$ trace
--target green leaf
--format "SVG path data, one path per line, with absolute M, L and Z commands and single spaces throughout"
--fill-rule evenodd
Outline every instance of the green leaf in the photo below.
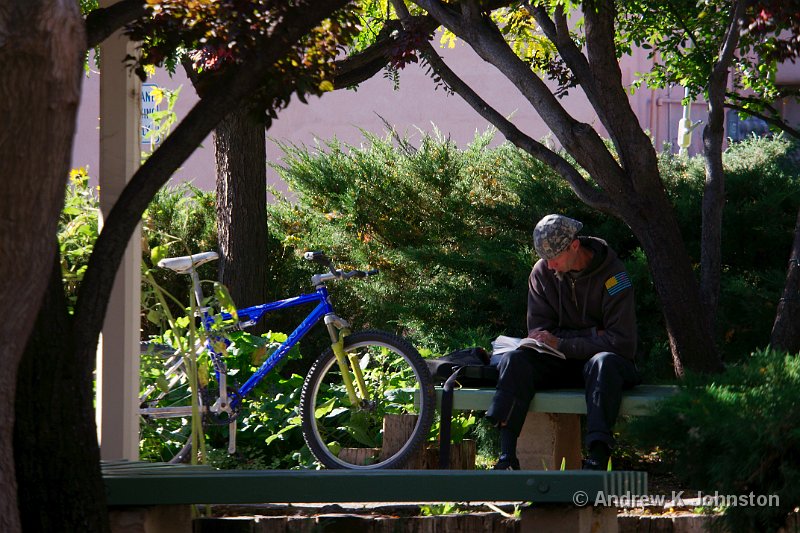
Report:
M 315 418 L 318 419 L 323 417 L 330 413 L 336 403 L 336 398 L 331 398 L 331 399 L 317 407 L 315 410 Z

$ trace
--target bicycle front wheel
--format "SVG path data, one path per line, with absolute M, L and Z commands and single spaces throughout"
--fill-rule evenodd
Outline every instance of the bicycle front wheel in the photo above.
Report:
M 356 365 L 364 379 L 359 386 L 351 368 L 349 372 L 358 398 L 355 405 L 346 389 L 344 374 L 331 347 L 316 360 L 305 380 L 301 396 L 301 413 L 304 438 L 312 453 L 321 464 L 329 468 L 372 469 L 401 467 L 428 437 L 435 409 L 435 395 L 431 376 L 422 358 L 414 347 L 401 337 L 377 330 L 371 330 L 345 336 L 344 349 L 349 365 Z

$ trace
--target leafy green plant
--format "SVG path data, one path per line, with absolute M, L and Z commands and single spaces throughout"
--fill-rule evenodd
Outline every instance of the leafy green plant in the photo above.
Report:
M 437 516 L 453 514 L 461 514 L 470 512 L 466 509 L 461 504 L 457 503 L 448 502 L 440 504 L 420 505 L 420 515 L 425 516 Z
M 457 411 L 453 413 L 451 421 L 451 442 L 455 444 L 462 442 L 466 438 L 471 436 L 478 421 L 475 413 L 471 411 Z M 431 439 L 434 440 L 438 438 L 441 426 L 441 421 L 437 419 L 431 427 Z
M 153 128 L 149 130 L 145 136 L 145 140 L 150 144 L 150 152 L 142 152 L 142 161 L 146 160 L 160 142 L 169 135 L 172 127 L 177 121 L 177 115 L 174 109 L 183 86 L 179 86 L 176 90 L 171 90 L 161 87 L 155 87 L 150 90 L 150 95 L 153 99 L 153 103 L 158 106 L 166 100 L 166 109 L 159 110 L 155 110 L 148 114 L 148 118 L 152 121 Z
M 58 236 L 62 275 L 69 308 L 71 313 L 77 298 L 77 290 L 81 282 L 98 233 L 99 202 L 96 189 L 89 185 L 89 176 L 86 167 L 71 170 L 65 198 L 65 203 L 59 219 Z
M 800 430 L 795 422 L 800 418 L 800 405 L 797 401 L 797 391 L 800 386 L 800 358 L 767 349 L 755 352 L 740 363 L 729 366 L 724 374 L 711 377 L 688 376 L 679 394 L 661 404 L 652 416 L 640 417 L 629 423 L 628 434 L 643 448 L 658 448 L 673 466 L 674 472 L 705 494 L 779 496 L 778 506 L 731 506 L 724 510 L 723 519 L 731 531 L 775 531 L 784 524 L 788 513 L 800 504 Z

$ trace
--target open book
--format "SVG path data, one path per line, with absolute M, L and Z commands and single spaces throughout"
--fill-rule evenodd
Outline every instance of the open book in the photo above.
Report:
M 492 343 L 492 358 L 494 359 L 498 356 L 506 352 L 514 350 L 521 347 L 533 349 L 541 353 L 545 353 L 562 359 L 566 359 L 565 354 L 558 350 L 544 343 L 532 338 L 518 338 L 500 335 Z

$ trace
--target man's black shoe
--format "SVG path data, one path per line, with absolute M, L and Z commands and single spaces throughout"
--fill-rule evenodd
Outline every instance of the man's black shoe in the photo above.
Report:
M 582 469 L 587 470 L 607 470 L 610 456 L 610 449 L 607 443 L 600 441 L 593 441 L 589 446 L 589 450 L 588 457 L 583 462 Z
M 607 461 L 605 465 L 595 459 L 588 458 L 583 460 L 582 465 L 582 470 L 588 470 L 603 471 L 607 470 Z
M 509 457 L 506 455 L 501 455 L 498 461 L 493 468 L 495 470 L 520 470 L 520 465 L 519 460 L 515 457 Z

